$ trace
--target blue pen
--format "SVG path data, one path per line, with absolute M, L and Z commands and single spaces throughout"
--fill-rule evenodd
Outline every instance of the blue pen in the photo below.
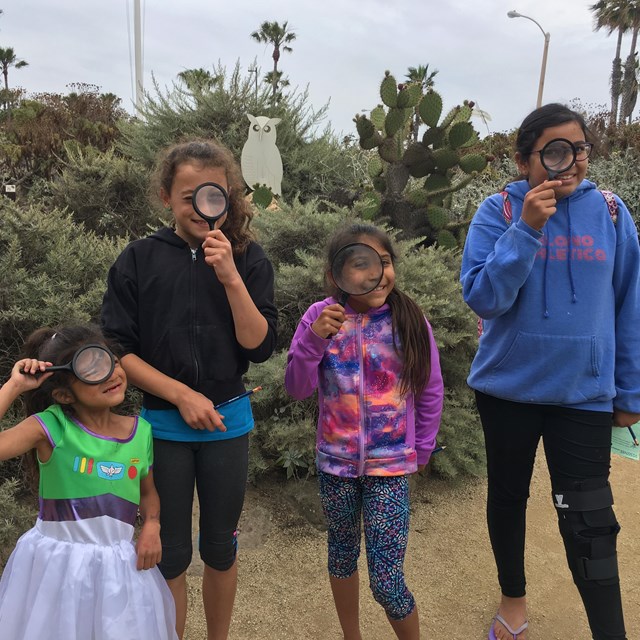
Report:
M 263 387 L 259 386 L 251 390 L 245 392 L 239 395 L 224 401 L 214 406 L 216 410 L 249 395 L 253 394 L 253 393 L 262 389 Z
M 432 453 L 432 455 L 439 452 L 443 451 L 446 447 L 446 445 L 442 446 L 440 446 L 435 448 Z
M 629 426 L 627 427 L 632 438 L 635 446 L 640 446 L 640 444 L 631 426 Z

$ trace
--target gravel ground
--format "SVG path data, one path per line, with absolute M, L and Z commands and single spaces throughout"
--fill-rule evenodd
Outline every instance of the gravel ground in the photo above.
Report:
M 308 481 L 288 484 L 272 481 L 249 488 L 240 525 L 239 585 L 229 640 L 338 640 L 342 638 L 332 601 L 326 570 L 326 545 L 314 478 Z M 487 537 L 484 517 L 485 481 L 465 481 L 454 486 L 429 478 L 421 478 L 412 492 L 412 520 L 408 555 L 405 566 L 407 581 L 418 603 L 423 637 L 433 640 L 486 640 L 488 627 L 499 599 L 493 560 Z M 550 487 L 541 451 L 535 470 L 528 513 L 527 568 L 530 626 L 528 640 L 586 640 L 590 638 L 586 618 L 568 570 L 550 496 Z M 612 467 L 612 479 L 617 515 L 622 527 L 618 545 L 628 636 L 629 640 L 640 639 L 640 555 L 637 550 L 640 539 L 640 463 L 614 456 Z M 369 591 L 365 563 L 361 560 L 361 612 L 363 640 L 392 640 L 394 636 L 380 607 L 374 602 Z M 207 640 L 200 596 L 201 566 L 194 562 L 189 572 L 190 609 L 185 640 Z

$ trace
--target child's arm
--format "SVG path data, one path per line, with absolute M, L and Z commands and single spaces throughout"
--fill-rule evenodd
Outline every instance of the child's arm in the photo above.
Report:
M 318 385 L 318 369 L 329 343 L 328 339 L 318 334 L 315 330 L 318 326 L 317 322 L 324 318 L 323 322 L 327 324 L 333 321 L 329 318 L 331 308 L 340 306 L 323 302 L 314 304 L 306 311 L 296 329 L 288 354 L 285 375 L 285 388 L 290 395 L 299 400 L 306 398 L 313 394 Z M 342 325 L 339 321 L 338 328 Z M 322 326 L 328 331 L 328 327 Z
M 154 483 L 152 470 L 149 470 L 148 475 L 140 481 L 140 512 L 143 522 L 136 544 L 137 560 L 137 570 L 143 570 L 153 568 L 161 560 L 162 550 L 160 538 L 160 501 Z
M 194 429 L 214 431 L 215 430 L 226 431 L 220 415 L 214 408 L 213 402 L 205 396 L 153 367 L 132 352 L 120 358 L 130 383 L 143 390 L 167 401 L 176 406 L 185 422 Z
M 245 350 L 254 350 L 261 346 L 267 337 L 271 329 L 267 319 L 261 312 L 252 297 L 245 282 L 238 271 L 233 254 L 233 246 L 220 229 L 209 232 L 202 246 L 205 256 L 205 262 L 215 270 L 217 278 L 223 286 L 231 309 L 236 339 Z M 273 270 L 266 260 L 263 265 L 269 269 L 262 287 L 271 290 L 273 286 Z M 272 340 L 275 347 L 275 331 Z
M 415 433 L 415 445 L 419 470 L 423 470 L 429 460 L 436 443 L 436 437 L 439 429 L 443 406 L 444 387 L 440 365 L 438 349 L 429 323 L 427 323 L 430 343 L 430 376 L 426 386 L 421 396 L 415 399 L 416 424 Z
M 46 378 L 50 377 L 53 373 L 44 373 L 46 367 L 52 363 L 29 359 L 24 359 L 17 362 L 13 367 L 10 378 L 0 389 L 0 419 L 4 416 L 11 405 L 22 393 L 39 387 Z M 49 442 L 38 420 L 34 416 L 30 417 L 11 428 L 0 432 L 0 460 L 4 460 L 24 454 L 43 442 Z

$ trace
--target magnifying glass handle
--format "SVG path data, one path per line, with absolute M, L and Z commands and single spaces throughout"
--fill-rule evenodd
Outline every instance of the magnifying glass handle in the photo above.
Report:
M 350 295 L 350 294 L 345 292 L 341 292 L 340 296 L 338 301 L 340 305 L 344 307 Z

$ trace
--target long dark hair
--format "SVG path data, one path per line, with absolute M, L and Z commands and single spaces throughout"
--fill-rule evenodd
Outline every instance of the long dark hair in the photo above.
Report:
M 118 346 L 106 340 L 97 324 L 87 324 L 85 325 L 72 325 L 53 328 L 47 327 L 39 329 L 30 334 L 26 340 L 22 350 L 22 357 L 35 358 L 58 365 L 69 363 L 78 349 L 86 344 L 102 344 L 110 348 L 116 356 L 119 352 Z M 28 416 L 43 411 L 55 402 L 53 395 L 55 389 L 69 389 L 74 377 L 71 372 L 63 371 L 57 371 L 36 389 L 25 393 L 25 405 Z
M 155 190 L 159 195 L 161 187 L 166 194 L 170 194 L 177 169 L 182 165 L 189 163 L 208 168 L 218 168 L 225 171 L 229 189 L 229 213 L 221 228 L 231 243 L 234 253 L 242 253 L 254 236 L 249 226 L 254 215 L 252 207 L 244 198 L 245 186 L 238 163 L 229 149 L 213 140 L 195 139 L 173 145 L 162 153 L 158 163 L 153 183 Z
M 430 356 L 431 350 L 428 330 L 422 310 L 411 298 L 394 286 L 386 299 L 391 309 L 392 323 L 394 338 L 394 346 L 403 363 L 401 372 L 400 393 L 404 396 L 410 391 L 417 397 L 424 391 L 430 376 Z M 325 271 L 325 283 L 328 294 L 338 298 L 340 293 L 333 281 L 329 276 L 333 259 L 338 251 L 347 244 L 360 241 L 366 243 L 367 238 L 375 239 L 389 254 L 394 265 L 397 257 L 390 238 L 386 232 L 372 225 L 360 223 L 356 223 L 338 230 L 331 239 L 327 248 L 327 267 Z M 396 338 L 400 338 L 400 346 L 397 342 Z

